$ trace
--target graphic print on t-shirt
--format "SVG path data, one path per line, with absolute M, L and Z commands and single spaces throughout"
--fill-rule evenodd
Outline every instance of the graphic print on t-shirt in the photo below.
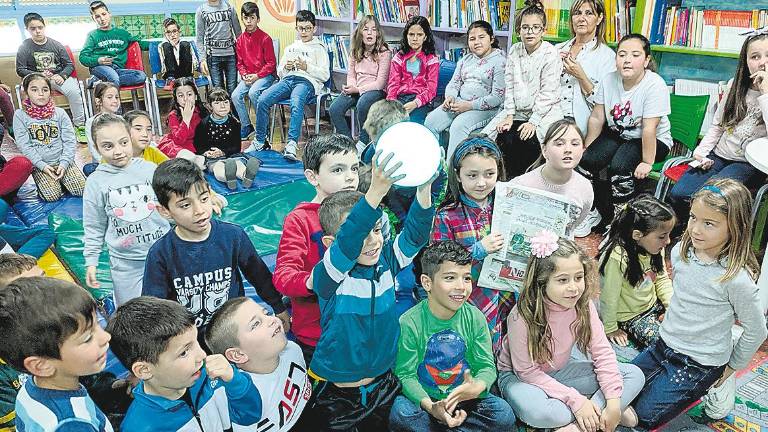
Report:
M 36 66 L 36 70 L 40 72 L 57 69 L 56 56 L 53 52 L 37 51 L 32 53 Z
M 145 228 L 143 222 L 150 217 L 157 207 L 156 198 L 151 185 L 145 183 L 141 183 L 109 190 L 107 196 L 108 213 L 111 217 L 111 221 L 121 245 L 127 247 L 140 244 L 153 243 L 165 234 L 165 230 L 159 229 L 149 232 Z
M 463 383 L 464 372 L 470 368 L 466 359 L 466 342 L 454 329 L 446 329 L 432 335 L 427 342 L 423 360 L 419 365 L 417 369 L 418 380 L 423 387 L 430 388 L 447 395 L 452 390 Z
M 233 267 L 228 267 L 181 277 L 177 277 L 172 280 L 178 302 L 196 317 L 195 323 L 197 327 L 205 325 L 209 322 L 212 315 L 229 297 L 229 292 L 232 282 Z
M 60 135 L 60 130 L 58 124 L 45 123 L 41 124 L 33 123 L 28 126 L 28 131 L 32 139 L 40 143 L 45 145 L 49 145 L 52 139 L 57 139 Z
M 632 130 L 638 127 L 637 121 L 633 116 L 631 103 L 628 99 L 623 105 L 620 103 L 615 105 L 611 111 L 615 126 L 620 134 L 626 131 Z

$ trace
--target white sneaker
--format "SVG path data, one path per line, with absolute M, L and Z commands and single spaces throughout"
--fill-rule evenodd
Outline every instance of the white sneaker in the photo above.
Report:
M 588 236 L 591 232 L 591 229 L 596 226 L 601 222 L 602 218 L 598 211 L 596 209 L 592 209 L 586 218 L 582 222 L 582 223 L 575 228 L 573 232 L 574 237 L 580 238 Z
M 363 152 L 365 149 L 367 145 L 360 141 L 357 141 L 356 144 L 356 148 L 358 156 L 359 157 L 361 157 Z
M 254 138 L 251 142 L 251 143 L 245 150 L 245 152 L 251 152 L 264 150 L 265 146 L 265 144 L 264 143 L 260 143 Z
M 707 416 L 713 419 L 720 419 L 724 418 L 734 409 L 735 403 L 735 398 L 736 386 L 734 373 L 723 383 L 718 387 L 710 388 L 703 399 L 703 409 Z
M 283 151 L 283 154 L 284 158 L 294 161 L 298 161 L 299 160 L 296 154 L 297 149 L 298 145 L 295 141 L 289 141 L 286 145 Z

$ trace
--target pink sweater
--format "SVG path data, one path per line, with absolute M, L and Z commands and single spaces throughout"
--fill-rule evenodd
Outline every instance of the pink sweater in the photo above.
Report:
M 413 94 L 417 95 L 415 101 L 418 107 L 424 106 L 433 100 L 436 96 L 440 65 L 440 59 L 435 55 L 427 55 L 422 51 L 415 53 L 412 51 L 404 55 L 399 52 L 395 55 L 391 62 L 387 88 L 387 100 L 395 100 L 400 96 L 406 94 Z M 415 55 L 421 61 L 420 72 L 415 78 L 407 69 L 406 62 Z
M 391 50 L 385 49 L 378 53 L 376 61 L 366 55 L 358 64 L 351 52 L 349 57 L 350 63 L 347 78 L 347 85 L 353 85 L 357 87 L 360 94 L 370 91 L 377 90 L 384 90 L 387 85 L 392 56 Z
M 545 299 L 548 322 L 552 333 L 553 349 L 553 359 L 546 364 L 534 363 L 528 353 L 528 345 L 527 324 L 518 312 L 518 306 L 514 307 L 508 318 L 508 335 L 497 361 L 498 371 L 513 371 L 521 381 L 540 387 L 549 397 L 561 400 L 575 413 L 588 398 L 581 394 L 574 388 L 561 384 L 548 374 L 561 369 L 568 363 L 572 349 L 576 342 L 570 326 L 576 320 L 576 310 L 572 308 L 565 308 Z M 597 379 L 606 399 L 620 398 L 623 390 L 623 381 L 619 371 L 615 354 L 607 338 L 595 307 L 590 300 L 589 306 L 592 335 L 589 350 L 593 360 Z

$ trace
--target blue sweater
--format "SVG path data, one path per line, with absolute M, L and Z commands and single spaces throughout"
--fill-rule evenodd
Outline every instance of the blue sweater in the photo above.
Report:
M 33 378 L 29 377 L 19 391 L 16 401 L 16 431 L 21 432 L 43 432 L 47 431 L 66 432 L 112 432 L 113 428 L 103 413 L 95 404 L 81 384 L 79 390 L 56 390 L 40 388 L 34 382 Z
M 367 236 L 381 217 L 381 210 L 372 208 L 362 197 L 350 212 L 337 234 L 334 242 L 314 268 L 313 287 L 319 299 L 322 332 L 311 365 L 312 372 L 331 382 L 345 383 L 378 376 L 389 370 L 394 366 L 400 329 L 395 304 L 394 277 L 401 269 L 409 264 L 428 240 L 435 208 L 422 209 L 415 200 L 404 223 L 404 229 L 394 240 L 383 245 L 379 261 L 375 266 L 363 266 L 356 262 Z
M 224 302 L 231 298 L 244 296 L 244 289 L 241 271 L 254 287 L 259 297 L 272 307 L 276 314 L 285 311 L 280 294 L 276 291 L 272 282 L 272 274 L 258 254 L 245 232 L 240 226 L 214 219 L 207 239 L 199 242 L 191 242 L 180 239 L 173 229 L 161 238 L 151 247 L 147 256 L 142 294 L 177 301 L 195 315 L 197 327 L 205 327 L 214 313 Z
M 218 380 L 211 381 L 203 367 L 201 377 L 190 387 L 181 399 L 171 400 L 160 396 L 150 395 L 145 392 L 142 380 L 133 391 L 134 400 L 131 404 L 121 425 L 121 432 L 219 432 L 231 429 L 231 421 L 239 424 L 252 425 L 259 421 L 262 411 L 262 403 L 260 394 L 248 376 L 235 367 L 233 379 L 228 383 Z

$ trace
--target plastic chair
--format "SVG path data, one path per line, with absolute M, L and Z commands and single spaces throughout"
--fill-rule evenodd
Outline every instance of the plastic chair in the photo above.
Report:
M 86 95 L 84 86 L 79 79 L 77 74 L 75 58 L 71 49 L 67 44 L 64 47 L 73 66 L 73 71 L 71 75 L 77 82 L 82 101 L 83 101 L 85 113 L 86 118 L 91 117 L 93 115 L 90 110 L 88 104 L 85 103 L 86 99 Z M 17 84 L 15 87 L 15 91 L 18 104 L 20 108 L 22 105 L 22 96 L 21 85 Z M 64 96 L 63 94 L 56 90 L 52 89 L 54 97 Z
M 152 112 L 152 91 L 150 85 L 149 79 L 145 79 L 144 83 L 133 85 L 124 85 L 120 87 L 120 91 L 130 91 L 132 96 L 132 102 L 135 110 L 139 105 L 138 90 L 142 89 L 144 93 L 145 107 L 147 112 Z M 138 42 L 131 42 L 128 47 L 127 52 L 127 57 L 125 69 L 138 70 L 143 72 L 145 71 L 141 49 Z M 88 110 L 92 113 L 94 112 L 93 105 L 93 89 L 87 89 L 87 100 Z
M 709 95 L 691 96 L 670 95 L 671 112 L 668 117 L 671 125 L 671 134 L 674 142 L 670 153 L 664 161 L 654 164 L 651 172 L 648 177 L 657 180 L 655 196 L 662 201 L 675 181 L 663 174 L 671 167 L 690 162 L 693 151 L 698 144 L 698 138 L 707 109 L 709 101 Z

